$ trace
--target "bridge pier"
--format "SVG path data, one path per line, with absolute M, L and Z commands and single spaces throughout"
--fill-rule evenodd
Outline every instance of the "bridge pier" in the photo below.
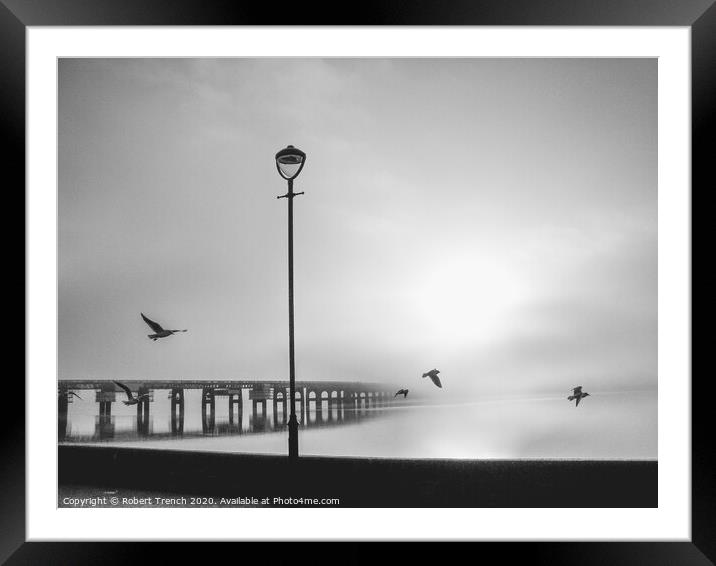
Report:
M 253 386 L 249 392 L 249 397 L 252 402 L 252 412 L 250 416 L 249 422 L 251 430 L 265 430 L 267 425 L 267 402 L 271 397 L 272 384 L 264 382 Z M 261 415 L 259 416 L 258 408 L 260 404 L 261 408 Z
M 150 411 L 149 412 L 150 402 L 149 396 L 140 400 L 137 404 L 137 430 L 139 434 L 146 435 L 149 433 Z M 145 385 L 139 387 L 137 395 L 139 396 L 151 393 Z M 105 407 L 105 411 L 103 415 L 104 417 L 108 417 L 111 410 L 106 404 Z
M 289 406 L 288 401 L 288 395 L 285 389 L 274 387 L 273 396 L 273 415 L 274 427 L 278 427 L 280 425 L 286 425 L 288 420 L 288 410 Z M 279 404 L 281 407 L 281 414 L 282 412 L 280 422 L 278 416 L 278 410 Z
M 315 421 L 318 408 L 318 404 L 315 390 L 306 390 L 305 409 L 306 414 L 305 417 L 305 421 L 307 425 Z M 313 413 L 312 415 L 312 402 L 314 406 Z M 310 419 L 313 415 L 313 421 Z M 311 396 L 313 393 L 313 399 Z
M 337 420 L 341 420 L 343 409 L 343 401 L 341 397 L 341 393 L 342 392 L 338 391 L 334 400 L 333 400 L 335 408 L 336 414 L 336 418 Z
M 148 419 L 149 415 L 149 411 L 150 401 L 149 396 L 145 398 L 140 400 L 137 404 L 137 414 L 138 418 Z M 138 397 L 150 393 L 149 389 L 145 386 L 140 386 L 138 390 Z M 109 403 L 105 407 L 105 414 L 111 412 L 111 408 L 107 406 Z
M 58 441 L 63 441 L 66 437 L 68 417 L 68 390 L 60 387 L 58 395 Z
M 342 392 L 338 391 L 335 399 L 336 409 L 336 420 L 340 423 L 343 419 L 344 404 L 343 403 Z
M 267 406 L 265 399 L 252 399 L 252 412 L 250 416 L 249 423 L 250 430 L 253 432 L 258 432 L 267 430 L 267 425 L 268 423 L 266 411 Z M 261 414 L 259 414 L 258 410 L 259 404 L 261 407 Z
M 289 404 L 288 399 L 289 395 L 285 388 L 280 388 L 274 387 L 273 396 L 273 408 L 274 420 L 276 420 L 276 416 L 278 413 L 278 406 L 281 405 L 281 421 L 284 425 L 288 422 L 289 408 Z M 282 398 L 278 399 L 279 394 Z
M 252 412 L 254 419 L 258 418 L 258 406 L 261 405 L 261 418 L 266 418 L 267 408 L 266 400 L 252 399 Z
M 109 417 L 111 414 L 111 406 L 116 397 L 114 384 L 110 383 L 111 384 L 104 384 L 100 390 L 96 392 L 96 400 L 99 404 L 99 417 Z
M 172 433 L 177 434 L 183 433 L 185 404 L 184 399 L 184 388 L 173 388 L 171 392 L 171 427 Z
M 203 433 L 210 433 L 214 431 L 215 425 L 215 394 L 213 388 L 204 388 L 202 394 L 202 405 L 201 409 L 202 421 L 202 429 Z
M 277 423 L 278 403 L 278 401 L 276 397 L 276 393 L 274 391 L 274 394 L 272 398 L 272 411 L 274 423 Z
M 237 393 L 229 393 L 229 422 L 232 426 L 234 423 L 234 406 L 238 404 L 238 421 L 239 427 L 241 427 L 243 414 L 243 398 L 241 390 Z
M 356 400 L 353 392 L 345 391 L 342 399 L 342 403 L 344 412 L 351 412 L 355 410 L 355 406 Z
M 303 424 L 305 421 L 305 403 L 304 394 L 303 390 L 296 389 L 296 403 L 298 403 L 297 416 L 298 421 L 299 419 L 299 424 Z M 287 417 L 290 417 L 290 399 L 287 398 L 287 407 L 289 407 L 286 412 Z
M 316 422 L 318 423 L 323 422 L 323 404 L 322 393 L 318 393 L 316 397 Z

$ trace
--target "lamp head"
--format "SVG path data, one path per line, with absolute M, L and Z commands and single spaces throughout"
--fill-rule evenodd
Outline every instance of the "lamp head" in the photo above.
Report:
M 305 163 L 306 157 L 305 153 L 291 145 L 289 145 L 284 149 L 280 150 L 275 157 L 277 169 L 282 178 L 287 180 L 291 180 L 297 177 L 301 171 Z

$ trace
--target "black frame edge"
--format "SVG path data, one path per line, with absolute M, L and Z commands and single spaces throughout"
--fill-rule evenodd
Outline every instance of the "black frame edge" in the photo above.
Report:
M 106 0 L 87 2 L 79 0 L 0 0 L 0 69 L 3 87 L 0 91 L 0 120 L 5 138 L 11 141 L 6 163 L 13 175 L 9 186 L 25 185 L 25 38 L 27 25 L 253 25 L 280 24 L 429 25 L 575 25 L 692 26 L 692 195 L 708 190 L 709 141 L 715 129 L 714 106 L 716 95 L 716 4 L 711 0 L 675 3 L 668 0 L 636 0 L 630 3 L 610 0 L 596 7 L 587 0 L 549 2 L 522 0 L 508 2 L 459 0 L 449 6 L 432 1 L 367 3 L 357 21 L 312 7 L 302 11 L 301 22 L 282 22 L 275 5 L 250 6 L 222 1 Z M 713 445 L 707 421 L 709 394 L 699 394 L 692 397 L 692 542 L 620 543 L 480 543 L 480 555 L 491 554 L 502 559 L 519 556 L 536 564 L 706 564 L 716 562 L 716 480 Z M 173 556 L 187 558 L 193 553 L 185 545 L 100 543 L 25 543 L 25 437 L 24 403 L 12 405 L 15 411 L 2 430 L 0 477 L 3 494 L 3 511 L 0 517 L 0 562 L 12 554 L 8 564 L 51 563 L 125 563 L 130 560 L 145 563 L 155 553 L 165 561 Z M 348 563 L 356 562 L 372 552 L 353 542 L 341 553 Z M 710 385 L 693 373 L 691 390 L 708 392 Z
M 25 216 L 25 26 L 0 0 L 0 80 L 0 127 L 6 143 L 4 158 L 9 176 L 6 182 L 6 197 L 14 197 L 20 202 L 6 205 L 6 211 L 21 210 L 23 221 Z M 0 561 L 7 557 L 25 541 L 25 402 L 24 387 L 20 389 L 16 374 L 11 378 L 22 393 L 21 401 L 7 404 L 4 408 L 3 425 L 0 429 L 0 483 L 2 507 L 0 514 Z M 18 293 L 25 298 L 25 255 L 23 246 L 22 257 L 18 259 L 22 266 L 21 275 L 13 283 L 23 288 Z M 15 241 L 19 228 L 14 230 L 14 238 L 8 237 L 12 232 L 6 228 L 6 242 Z M 22 375 L 26 374 L 22 359 Z M 15 352 L 15 348 L 9 348 L 5 351 Z M 23 322 L 23 338 L 25 325 Z
M 712 4 L 708 10 L 695 21 L 691 29 L 692 39 L 692 204 L 692 306 L 693 302 L 694 252 L 698 239 L 694 238 L 695 209 L 694 204 L 697 194 L 703 194 L 713 186 L 713 175 L 710 169 L 713 159 L 712 144 L 716 122 L 716 4 Z M 713 409 L 709 406 L 710 384 L 695 371 L 692 345 L 692 392 L 699 392 L 692 395 L 692 542 L 712 561 L 716 562 L 716 468 L 713 439 L 709 433 L 712 427 L 709 417 Z M 692 317 L 692 344 L 696 343 Z
M 312 2 L 303 2 L 297 11 L 295 3 L 277 0 L 271 3 L 237 2 L 225 0 L 1 0 L 27 25 L 45 26 L 82 25 L 383 25 L 485 25 L 670 26 L 689 26 L 711 5 L 712 0 L 602 0 L 595 2 L 580 0 L 453 0 L 448 3 L 437 0 L 362 0 L 360 9 L 346 10 L 343 5 Z

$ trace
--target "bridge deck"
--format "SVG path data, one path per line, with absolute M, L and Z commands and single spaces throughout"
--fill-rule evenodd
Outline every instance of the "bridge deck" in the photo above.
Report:
M 137 389 L 141 386 L 150 389 L 170 389 L 174 388 L 191 389 L 201 389 L 205 388 L 220 389 L 259 389 L 263 387 L 276 388 L 289 388 L 289 380 L 155 380 L 151 379 L 143 380 L 118 380 L 125 384 L 132 389 Z M 323 390 L 374 391 L 394 391 L 394 386 L 383 383 L 336 381 L 296 381 L 296 389 Z M 64 380 L 58 380 L 58 387 L 62 389 L 79 390 L 105 389 L 115 387 L 111 380 Z

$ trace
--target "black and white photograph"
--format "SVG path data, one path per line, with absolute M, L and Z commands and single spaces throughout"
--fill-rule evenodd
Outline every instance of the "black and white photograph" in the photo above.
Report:
M 200 58 L 60 57 L 57 61 L 57 506 L 63 508 L 191 507 L 440 508 L 654 508 L 658 506 L 658 59 L 653 57 L 244 57 Z

